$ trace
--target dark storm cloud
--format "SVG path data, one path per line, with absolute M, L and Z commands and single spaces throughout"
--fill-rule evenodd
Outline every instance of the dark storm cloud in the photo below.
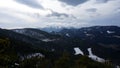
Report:
M 64 2 L 69 5 L 76 6 L 85 2 L 89 0 L 58 0 Z
M 22 4 L 24 4 L 34 8 L 43 8 L 41 5 L 34 0 L 14 0 Z
M 96 0 L 98 4 L 99 3 L 105 3 L 109 1 L 113 1 L 111 0 Z
M 52 14 L 47 15 L 47 17 L 51 17 L 54 16 L 59 17 L 64 16 L 65 17 L 69 17 L 69 15 L 64 13 L 60 13 L 53 11 L 52 10 Z
M 87 12 L 96 12 L 98 10 L 95 8 L 89 8 L 91 9 L 86 9 Z

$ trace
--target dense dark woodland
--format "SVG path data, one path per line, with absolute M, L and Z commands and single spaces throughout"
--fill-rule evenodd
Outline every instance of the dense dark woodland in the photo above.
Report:
M 77 29 L 72 29 L 74 28 L 68 29 L 62 29 L 61 31 L 57 32 L 53 32 L 49 33 L 42 31 L 38 29 L 26 28 L 28 29 L 18 29 L 12 30 L 0 29 L 0 68 L 115 68 L 116 65 L 120 65 L 120 41 L 120 27 L 114 26 L 94 26 L 96 27 L 92 27 Z M 98 56 L 105 59 L 106 61 L 103 63 L 102 63 L 95 61 L 91 60 L 93 59 L 88 58 L 88 53 L 87 48 L 91 48 L 93 49 L 93 53 Z M 85 55 L 84 56 L 80 55 L 74 55 L 75 53 L 73 48 L 75 47 L 78 47 L 83 51 Z M 32 56 L 29 58 L 25 57 L 27 56 L 35 53 L 39 53 L 43 55 Z

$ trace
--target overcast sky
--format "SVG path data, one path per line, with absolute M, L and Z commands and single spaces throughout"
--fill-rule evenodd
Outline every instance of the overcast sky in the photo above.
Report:
M 120 0 L 0 0 L 0 28 L 41 28 L 51 26 L 68 27 L 75 27 L 77 28 L 85 26 L 105 25 L 115 25 L 120 26 Z

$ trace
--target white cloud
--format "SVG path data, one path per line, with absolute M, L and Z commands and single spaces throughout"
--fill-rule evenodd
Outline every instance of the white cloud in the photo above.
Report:
M 49 0 L 38 0 L 41 5 L 46 9 L 48 9 L 52 10 L 56 12 L 63 13 L 70 13 L 68 11 L 70 10 L 67 10 L 73 6 L 68 6 L 64 3 L 57 0 L 51 0 L 53 1 Z
M 104 1 L 104 0 L 102 2 L 99 0 L 90 0 L 76 6 L 67 5 L 67 4 L 58 0 L 35 0 L 36 2 L 37 3 L 41 5 L 44 9 L 39 8 L 35 8 L 28 6 L 30 5 L 20 3 L 14 0 L 1 0 L 0 3 L 0 27 L 6 27 L 4 28 L 10 27 L 8 28 L 19 27 L 46 27 L 47 25 L 54 26 L 52 25 L 57 26 L 72 27 L 88 26 L 90 24 L 92 24 L 91 21 L 97 20 L 96 23 L 104 19 L 108 20 L 112 18 L 113 15 L 115 20 L 115 15 L 118 15 L 120 13 L 120 9 L 119 3 L 120 5 L 120 0 L 112 0 L 105 2 Z M 47 17 L 47 15 L 52 14 L 53 11 L 62 14 L 66 14 L 70 16 L 68 17 L 59 17 L 55 16 L 51 17 Z M 92 9 L 94 8 L 95 11 L 94 12 L 88 11 L 86 10 Z M 120 16 L 116 16 L 119 17 L 120 17 Z
M 71 9 L 71 14 L 72 12 L 74 16 L 75 14 L 75 16 L 80 18 L 83 19 L 87 19 L 85 18 L 90 19 L 92 19 L 91 16 L 92 15 L 99 18 L 102 17 L 106 17 L 110 15 L 114 14 L 116 8 L 120 7 L 119 5 L 120 1 L 120 0 L 108 1 L 110 2 L 98 4 L 97 5 L 96 0 L 89 0 L 89 1 L 83 4 L 78 5 L 78 6 L 73 9 Z M 90 9 L 91 8 L 95 8 L 98 10 L 96 12 L 92 13 L 87 12 L 86 9 Z M 99 15 L 99 16 L 98 17 L 98 15 Z
M 15 2 L 17 1 L 12 0 L 8 0 L 6 1 L 2 0 L 1 2 L 0 0 L 0 8 L 8 9 L 9 11 L 9 9 L 15 11 L 23 12 L 28 13 L 39 13 L 41 15 L 45 15 L 51 13 L 49 10 L 45 10 L 33 8 L 23 4 L 19 3 Z

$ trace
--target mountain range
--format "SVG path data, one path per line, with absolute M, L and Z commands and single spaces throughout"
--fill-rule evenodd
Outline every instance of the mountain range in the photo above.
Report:
M 16 57 L 20 57 L 21 59 L 22 60 L 25 59 L 38 56 L 43 57 L 45 57 L 51 59 L 56 59 L 64 53 L 68 53 L 70 56 L 75 57 L 80 55 L 81 56 L 86 56 L 94 61 L 102 63 L 109 61 L 114 64 L 119 66 L 120 62 L 120 41 L 120 27 L 116 26 L 92 26 L 92 27 L 74 28 L 69 28 L 57 29 L 51 28 L 54 29 L 50 31 L 45 29 L 33 28 L 15 29 L 10 30 L 4 29 L 0 29 L 0 45 L 7 44 L 1 47 L 0 53 L 3 53 L 4 55 L 4 52 L 8 54 L 14 54 Z M 12 61 L 11 65 L 12 64 L 20 65 L 19 64 L 21 63 L 17 61 L 21 60 L 20 59 L 19 58 L 15 58 L 16 61 Z M 6 48 L 10 50 L 11 51 L 6 50 Z M 5 46 L 7 45 L 8 47 Z M 1 49 L 3 48 L 4 50 Z

